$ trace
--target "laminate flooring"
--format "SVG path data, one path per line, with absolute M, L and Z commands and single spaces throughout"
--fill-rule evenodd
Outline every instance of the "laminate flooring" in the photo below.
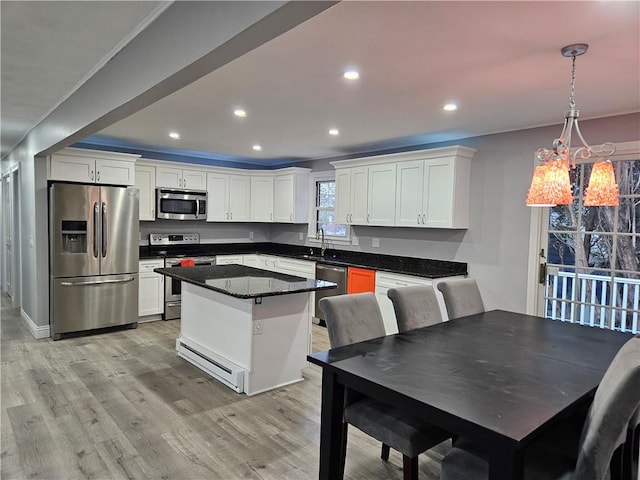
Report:
M 179 332 L 179 320 L 142 323 L 136 328 L 60 340 L 33 339 L 16 309 L 2 295 L 0 368 L 1 378 L 1 470 L 1 479 L 14 479 L 316 479 L 318 474 L 321 369 L 310 364 L 304 371 L 304 381 L 251 397 L 234 392 L 178 357 L 175 351 L 175 340 Z M 393 450 L 387 464 L 380 459 L 380 443 L 354 428 L 349 429 L 345 478 L 351 480 L 402 479 L 402 456 Z M 420 480 L 438 479 L 442 455 L 451 447 L 448 441 L 420 456 Z M 313 325 L 313 351 L 326 350 L 329 346 L 325 328 Z

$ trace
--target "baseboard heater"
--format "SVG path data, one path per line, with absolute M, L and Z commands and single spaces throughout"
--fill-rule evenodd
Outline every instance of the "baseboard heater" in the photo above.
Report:
M 225 358 L 214 353 L 190 340 L 187 340 L 182 337 L 178 337 L 176 341 L 176 349 L 179 356 L 200 368 L 238 393 L 244 393 L 244 381 L 246 370 Z

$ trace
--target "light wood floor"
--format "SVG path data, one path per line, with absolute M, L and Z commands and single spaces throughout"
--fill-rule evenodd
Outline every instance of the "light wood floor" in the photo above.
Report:
M 310 365 L 305 371 L 305 381 L 252 397 L 237 394 L 178 357 L 175 351 L 175 340 L 179 331 L 179 321 L 141 323 L 138 328 L 53 342 L 49 339 L 33 340 L 16 309 L 2 296 L 0 369 L 1 377 L 1 479 L 76 479 L 316 479 L 318 474 L 320 392 L 321 371 Z M 351 427 L 349 435 L 345 479 L 402 479 L 401 454 L 392 451 L 388 464 L 379 459 L 380 443 Z M 425 480 L 438 479 L 441 458 L 450 446 L 447 442 L 420 456 L 420 479 Z M 314 350 L 328 349 L 326 330 L 314 325 L 313 340 Z

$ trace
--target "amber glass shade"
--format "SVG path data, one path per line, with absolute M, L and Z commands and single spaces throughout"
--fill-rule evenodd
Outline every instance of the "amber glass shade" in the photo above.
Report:
M 593 165 L 588 186 L 585 191 L 584 206 L 619 206 L 619 195 L 618 186 L 616 182 L 612 163 L 607 160 L 600 160 Z
M 567 163 L 561 160 L 552 160 L 536 167 L 526 201 L 526 206 L 550 206 L 571 204 L 573 199 L 569 175 L 569 171 Z

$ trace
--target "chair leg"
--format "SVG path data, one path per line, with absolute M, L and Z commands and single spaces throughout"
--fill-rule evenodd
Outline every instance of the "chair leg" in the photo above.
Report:
M 390 446 L 383 443 L 382 445 L 381 454 L 381 459 L 385 461 L 388 461 L 390 452 Z
M 412 458 L 405 455 L 403 455 L 403 480 L 418 480 L 418 456 Z
M 340 478 L 344 478 L 344 474 L 346 457 L 346 453 L 348 433 L 348 423 L 343 422 L 342 427 L 342 438 L 341 461 L 341 473 Z

